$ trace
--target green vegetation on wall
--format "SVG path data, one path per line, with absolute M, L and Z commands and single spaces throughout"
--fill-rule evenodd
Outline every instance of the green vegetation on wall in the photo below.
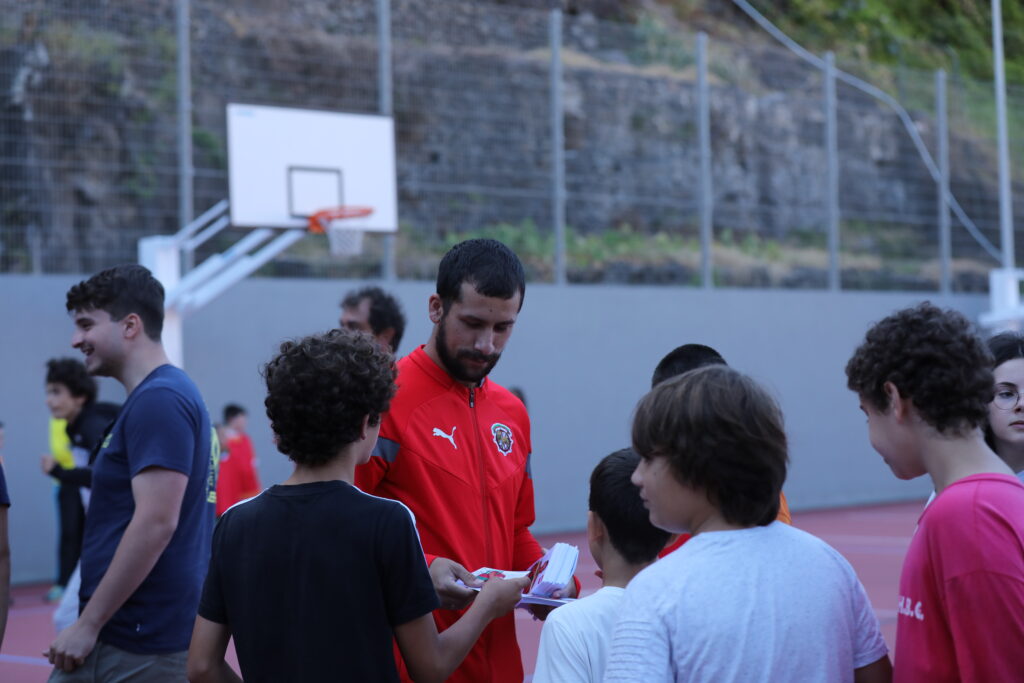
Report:
M 988 80 L 993 78 L 991 40 L 991 0 L 799 0 L 749 0 L 756 9 L 806 47 L 819 52 L 830 49 L 847 58 L 924 69 L 945 68 L 970 78 Z M 1012 82 L 1024 83 L 1024 2 L 1005 0 L 1002 7 L 1007 79 Z M 681 9 L 693 16 L 693 2 L 673 2 L 679 16 Z M 720 0 L 706 0 L 706 5 Z

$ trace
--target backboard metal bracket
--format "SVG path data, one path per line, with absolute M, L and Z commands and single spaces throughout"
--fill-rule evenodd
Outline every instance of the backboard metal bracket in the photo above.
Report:
M 980 324 L 994 333 L 1011 330 L 1020 331 L 1024 316 L 1024 308 L 1021 304 L 1020 284 L 1024 279 L 1024 269 L 994 269 L 989 272 L 990 311 L 983 313 L 979 316 Z
M 247 277 L 308 234 L 305 230 L 287 229 L 280 231 L 264 228 L 254 230 L 223 252 L 211 255 L 195 268 L 191 267 L 191 257 L 197 247 L 230 225 L 229 215 L 229 201 L 224 199 L 173 235 L 150 236 L 138 240 L 138 262 L 149 269 L 165 288 L 165 312 L 163 343 L 171 362 L 180 367 L 184 367 L 183 321 L 186 316 L 200 309 L 231 287 Z

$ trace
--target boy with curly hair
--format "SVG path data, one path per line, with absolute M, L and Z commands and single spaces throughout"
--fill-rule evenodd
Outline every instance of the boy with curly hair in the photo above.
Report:
M 986 445 L 983 432 L 994 387 L 991 355 L 963 315 L 925 303 L 892 314 L 872 327 L 846 366 L 849 388 L 858 394 L 872 445 L 899 479 L 911 479 L 928 473 L 938 496 L 923 512 L 904 561 L 900 583 L 894 672 L 896 681 L 1018 680 L 1024 670 L 1024 529 L 1024 488 L 1006 464 Z
M 190 681 L 239 681 L 224 659 L 229 638 L 233 636 L 242 674 L 247 681 L 398 681 L 391 643 L 395 640 L 415 680 L 442 681 L 457 667 L 489 621 L 513 609 L 528 581 L 488 580 L 463 619 L 439 636 L 430 613 L 439 606 L 410 511 L 399 502 L 367 495 L 352 485 L 355 467 L 369 459 L 379 432 L 381 418 L 395 392 L 393 359 L 369 335 L 348 330 L 334 330 L 285 344 L 263 370 L 269 392 L 265 403 L 279 449 L 296 464 L 288 480 L 228 509 L 220 519 L 214 533 L 212 557 L 194 629 L 188 664 Z

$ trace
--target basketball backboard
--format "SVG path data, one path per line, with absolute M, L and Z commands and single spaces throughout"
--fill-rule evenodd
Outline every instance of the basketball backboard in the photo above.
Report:
M 368 206 L 374 210 L 369 216 L 346 219 L 345 227 L 361 231 L 394 232 L 398 228 L 394 135 L 393 121 L 390 117 L 231 103 L 227 106 L 228 160 L 231 223 L 237 227 L 307 228 L 309 216 L 317 211 L 344 205 Z

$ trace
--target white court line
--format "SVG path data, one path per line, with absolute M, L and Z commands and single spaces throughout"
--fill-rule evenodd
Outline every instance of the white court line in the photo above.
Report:
M 17 614 L 21 615 L 26 614 L 31 614 L 48 612 L 53 613 L 56 609 L 56 605 L 42 605 L 44 606 L 26 607 L 10 607 L 8 611 L 9 615 Z
M 910 501 L 897 504 L 891 508 L 886 504 L 880 509 L 870 505 L 808 511 L 799 511 L 794 513 L 793 517 L 804 516 L 813 516 L 841 518 L 906 518 L 907 511 L 924 510 L 926 498 L 922 498 L 918 501 Z
M 907 551 L 910 541 L 910 537 L 842 534 L 821 534 L 820 538 L 842 552 L 887 555 L 898 555 L 903 554 Z
M 849 554 L 902 556 L 906 553 L 906 549 L 881 546 L 862 545 L 850 544 L 833 544 L 834 548 L 844 554 Z
M 16 655 L 0 654 L 0 662 L 7 662 L 19 664 L 25 664 L 39 666 L 51 667 L 53 666 L 46 658 L 21 656 Z
M 871 535 L 847 534 L 831 534 L 827 533 L 819 536 L 819 537 L 832 543 L 866 543 L 873 544 L 905 547 L 909 545 L 911 538 L 910 536 L 893 536 Z

